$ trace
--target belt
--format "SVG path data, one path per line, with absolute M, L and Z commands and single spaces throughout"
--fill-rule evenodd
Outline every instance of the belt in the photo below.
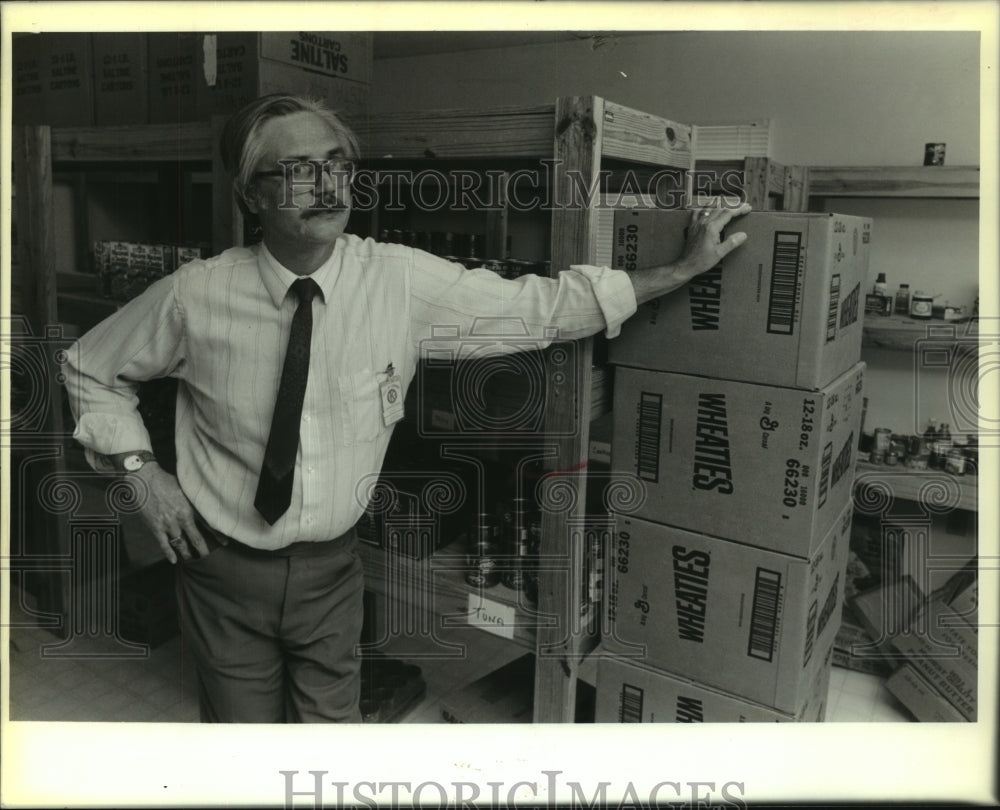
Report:
M 195 522 L 207 544 L 210 553 L 224 546 L 243 554 L 261 557 L 318 555 L 338 552 L 350 546 L 356 539 L 356 533 L 353 527 L 338 537 L 323 541 L 298 541 L 278 549 L 262 549 L 250 546 L 224 534 L 210 527 L 201 515 L 196 513 Z

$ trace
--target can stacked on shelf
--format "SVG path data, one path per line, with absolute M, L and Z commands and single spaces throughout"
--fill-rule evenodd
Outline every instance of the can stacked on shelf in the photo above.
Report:
M 612 468 L 641 480 L 646 495 L 633 513 L 619 515 L 605 604 L 607 633 L 598 667 L 597 721 L 645 722 L 810 721 L 823 719 L 850 539 L 854 466 L 863 398 L 861 290 L 867 274 L 871 220 L 837 215 L 764 212 L 743 216 L 728 227 L 748 233 L 748 242 L 686 288 L 644 306 L 609 346 L 609 360 L 616 365 Z M 615 214 L 615 267 L 667 265 L 681 253 L 690 212 L 633 209 Z

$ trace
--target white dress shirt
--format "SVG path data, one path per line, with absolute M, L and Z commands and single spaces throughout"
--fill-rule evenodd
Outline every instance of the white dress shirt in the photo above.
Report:
M 85 446 L 90 464 L 99 467 L 99 456 L 150 449 L 150 439 L 137 411 L 137 382 L 168 375 L 179 379 L 176 424 L 177 477 L 184 494 L 216 530 L 257 548 L 277 549 L 296 541 L 320 541 L 340 536 L 357 522 L 365 507 L 358 485 L 379 472 L 393 428 L 384 424 L 380 387 L 390 363 L 405 391 L 415 373 L 419 357 L 433 350 L 453 350 L 474 328 L 495 334 L 532 335 L 540 348 L 554 336 L 572 340 L 604 330 L 612 338 L 637 307 L 633 287 L 624 271 L 576 265 L 553 280 L 532 275 L 508 281 L 487 270 L 470 270 L 419 250 L 343 235 L 328 261 L 311 275 L 323 292 L 313 300 L 311 363 L 300 426 L 300 442 L 290 509 L 270 527 L 253 505 L 296 299 L 286 293 L 297 276 L 277 262 L 265 247 L 233 248 L 213 258 L 191 262 L 164 278 L 81 338 L 71 349 L 65 382 L 77 424 L 74 436 Z

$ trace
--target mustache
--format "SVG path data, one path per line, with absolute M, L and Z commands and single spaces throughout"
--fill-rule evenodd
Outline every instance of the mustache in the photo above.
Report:
M 323 194 L 307 207 L 303 216 L 307 218 L 328 214 L 332 212 L 346 210 L 348 206 L 334 193 L 329 192 Z

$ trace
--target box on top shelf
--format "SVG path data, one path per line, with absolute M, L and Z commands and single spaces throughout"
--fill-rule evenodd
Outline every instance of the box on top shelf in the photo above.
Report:
M 149 119 L 148 70 L 147 38 L 144 34 L 115 32 L 104 32 L 91 34 L 94 77 L 94 116 L 96 125 L 145 124 Z
M 861 362 L 818 392 L 622 367 L 616 369 L 612 469 L 634 474 L 645 485 L 645 498 L 634 512 L 635 516 L 802 557 L 809 557 L 837 518 L 842 506 L 851 500 L 865 367 Z
M 205 34 L 158 33 L 150 35 L 149 51 L 150 121 L 157 122 L 205 119 L 213 115 L 228 115 L 254 98 L 271 93 L 282 92 L 320 98 L 351 122 L 367 114 L 372 61 L 372 34 L 360 32 L 247 32 L 231 31 Z
M 12 124 L 41 124 L 43 115 L 42 104 L 43 92 L 41 50 L 41 35 L 15 32 L 12 36 Z
M 42 122 L 51 126 L 85 126 L 94 124 L 93 69 L 90 34 L 85 33 L 45 33 L 40 38 L 40 59 L 42 83 Z
M 657 670 L 627 659 L 601 657 L 597 669 L 595 723 L 716 723 L 775 722 L 819 722 L 824 721 L 831 668 L 828 664 L 817 669 L 801 707 L 793 715 L 775 709 L 670 673 Z M 827 658 L 833 653 L 831 647 L 827 652 Z
M 618 517 L 612 568 L 605 601 L 608 632 L 601 643 L 605 651 L 797 716 L 810 697 L 818 670 L 830 666 L 830 655 L 841 617 L 844 575 L 848 553 L 852 505 L 841 508 L 836 523 L 808 560 L 628 517 Z
M 685 288 L 643 304 L 608 347 L 611 363 L 656 370 L 697 374 L 815 390 L 830 382 L 860 359 L 863 319 L 859 303 L 867 275 L 871 227 L 871 219 L 833 214 L 754 212 L 734 220 L 726 230 L 747 232 L 748 241 L 728 255 L 717 267 L 692 280 Z M 636 208 L 615 213 L 613 266 L 624 270 L 671 264 L 681 253 L 691 212 Z
M 205 111 L 198 103 L 198 77 L 203 68 L 202 44 L 204 35 L 188 32 L 158 32 L 148 34 L 148 83 L 149 123 L 168 123 L 198 120 L 205 117 Z

